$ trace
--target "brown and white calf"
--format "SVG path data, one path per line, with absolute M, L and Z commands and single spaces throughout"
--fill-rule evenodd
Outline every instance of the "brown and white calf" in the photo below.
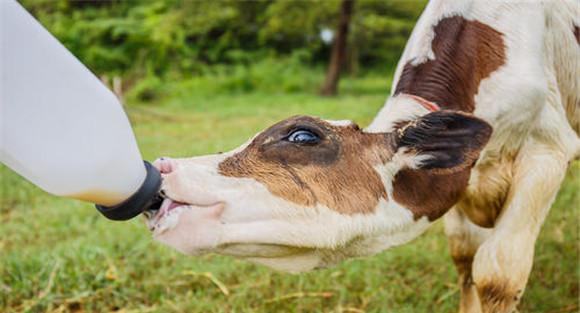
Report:
M 346 258 L 371 255 L 419 236 L 434 220 L 443 217 L 452 255 L 461 279 L 461 312 L 512 312 L 522 295 L 532 266 L 536 238 L 563 179 L 569 163 L 580 151 L 580 9 L 577 1 L 516 2 L 500 1 L 442 1 L 430 2 L 414 29 L 397 69 L 390 99 L 366 130 L 349 121 L 330 121 L 304 116 L 291 117 L 268 128 L 239 148 L 228 153 L 182 159 L 164 159 L 156 163 L 164 174 L 163 191 L 167 198 L 157 214 L 150 214 L 149 224 L 156 239 L 186 254 L 214 252 L 235 256 L 287 271 L 302 271 L 331 265 Z

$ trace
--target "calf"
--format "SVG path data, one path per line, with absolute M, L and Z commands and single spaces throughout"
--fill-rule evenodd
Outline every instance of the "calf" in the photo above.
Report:
M 303 271 L 330 265 L 347 258 L 371 255 L 390 247 L 405 243 L 418 236 L 436 219 L 443 217 L 452 257 L 460 276 L 461 294 L 460 312 L 512 312 L 523 293 L 533 262 L 534 244 L 570 162 L 580 151 L 580 51 L 579 10 L 577 2 L 441 1 L 430 2 L 414 29 L 397 69 L 390 98 L 371 124 L 364 131 L 350 121 L 328 121 L 313 117 L 296 116 L 273 125 L 236 150 L 227 153 L 183 159 L 163 159 L 156 162 L 164 177 L 162 192 L 166 198 L 159 212 L 149 212 L 149 224 L 156 239 L 188 254 L 215 252 L 247 259 L 285 271 Z

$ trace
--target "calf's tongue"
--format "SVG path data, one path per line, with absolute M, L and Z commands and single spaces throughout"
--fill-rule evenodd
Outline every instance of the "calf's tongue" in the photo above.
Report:
M 167 209 L 167 213 L 168 212 L 177 207 L 182 206 L 187 204 L 171 200 L 169 201 L 171 201 Z
M 168 198 L 165 198 L 162 203 L 159 210 L 156 214 L 156 218 L 160 218 L 175 208 L 187 204 L 175 201 L 174 201 Z

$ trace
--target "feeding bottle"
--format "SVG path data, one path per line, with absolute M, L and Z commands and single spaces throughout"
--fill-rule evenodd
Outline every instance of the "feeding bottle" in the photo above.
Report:
M 117 220 L 129 219 L 158 204 L 157 196 L 161 180 L 159 172 L 148 163 L 143 161 L 128 120 L 116 96 L 23 8 L 14 0 L 1 0 L 0 8 L 0 161 L 39 187 L 52 194 L 88 201 L 97 204 L 97 208 L 107 217 Z

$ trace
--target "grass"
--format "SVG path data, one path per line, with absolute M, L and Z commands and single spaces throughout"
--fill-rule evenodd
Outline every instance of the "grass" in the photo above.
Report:
M 105 220 L 88 204 L 47 195 L 5 168 L 0 168 L 1 182 L 0 225 L 0 312 L 341 312 L 455 312 L 458 306 L 458 288 L 441 221 L 435 224 L 428 232 L 412 243 L 368 258 L 347 261 L 333 268 L 297 275 L 274 272 L 264 267 L 221 256 L 186 257 L 153 242 L 141 219 L 119 224 Z M 189 156 L 232 149 L 269 124 L 294 114 L 309 114 L 338 119 L 353 119 L 362 126 L 368 124 L 385 100 L 389 83 L 380 78 L 345 79 L 340 97 L 324 99 L 307 92 L 285 93 L 259 92 L 219 95 L 200 94 L 181 85 L 171 92 L 172 96 L 151 105 L 130 105 L 128 111 L 145 158 L 152 159 L 162 155 Z M 521 307 L 521 312 L 577 312 L 579 305 L 579 216 L 580 165 L 575 164 L 558 196 L 537 243 L 534 267 Z

